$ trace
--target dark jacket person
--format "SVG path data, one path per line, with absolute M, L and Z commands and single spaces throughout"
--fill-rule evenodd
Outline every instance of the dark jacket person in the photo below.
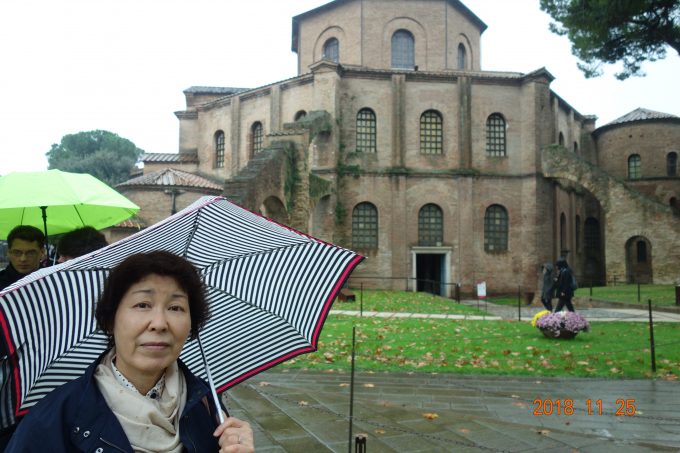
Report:
M 565 258 L 561 256 L 556 262 L 557 271 L 558 273 L 555 287 L 558 304 L 554 312 L 560 312 L 565 305 L 568 311 L 575 312 L 574 308 L 572 304 L 572 299 L 574 294 L 573 283 L 574 280 L 572 272 Z
M 45 236 L 40 230 L 32 226 L 22 225 L 14 228 L 9 234 L 7 239 L 8 245 L 8 254 L 10 263 L 4 270 L 0 271 L 0 290 L 5 288 L 38 269 L 41 261 L 44 256 Z
M 111 270 L 96 310 L 96 318 L 99 328 L 108 335 L 110 348 L 93 363 L 84 375 L 54 390 L 30 410 L 19 426 L 5 451 L 14 453 L 23 452 L 151 452 L 196 453 L 226 451 L 237 453 L 250 453 L 254 452 L 252 431 L 248 423 L 229 416 L 223 423 L 216 422 L 217 412 L 223 409 L 214 406 L 206 383 L 194 375 L 178 358 L 188 338 L 195 339 L 208 317 L 208 307 L 201 280 L 192 264 L 172 253 L 159 251 L 132 255 Z

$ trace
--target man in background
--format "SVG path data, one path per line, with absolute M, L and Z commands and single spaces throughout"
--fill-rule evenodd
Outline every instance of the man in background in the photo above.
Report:
M 14 227 L 7 237 L 8 247 L 9 264 L 4 270 L 0 271 L 0 291 L 29 274 L 35 271 L 40 267 L 40 263 L 44 256 L 45 238 L 44 234 L 39 229 L 32 226 L 24 225 Z

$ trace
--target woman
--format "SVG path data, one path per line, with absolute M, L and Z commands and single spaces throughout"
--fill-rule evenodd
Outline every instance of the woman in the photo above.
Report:
M 566 306 L 568 311 L 573 312 L 575 311 L 572 303 L 572 300 L 574 293 L 572 272 L 565 258 L 561 257 L 556 261 L 557 273 L 557 277 L 555 285 L 555 289 L 558 300 L 558 303 L 555 312 L 559 312 Z
M 208 308 L 201 281 L 194 267 L 187 261 L 171 253 L 158 251 L 130 256 L 112 270 L 96 309 L 97 324 L 109 337 L 110 349 L 91 365 L 83 376 L 55 390 L 31 409 L 12 438 L 6 452 L 48 451 L 53 452 L 203 452 L 240 453 L 253 452 L 253 436 L 249 423 L 230 417 L 217 427 L 217 409 L 209 396 L 210 390 L 206 383 L 192 374 L 178 358 L 187 338 L 195 338 L 208 317 Z
M 552 300 L 554 298 L 555 288 L 555 280 L 553 274 L 553 267 L 552 263 L 547 263 L 543 265 L 542 282 L 541 301 L 545 308 L 549 311 L 553 311 Z

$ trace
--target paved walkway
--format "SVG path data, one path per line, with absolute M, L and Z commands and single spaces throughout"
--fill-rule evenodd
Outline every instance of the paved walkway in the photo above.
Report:
M 429 453 L 434 452 L 602 452 L 680 452 L 680 383 L 644 380 L 615 380 L 494 377 L 396 373 L 384 374 L 358 373 L 355 378 L 353 434 L 364 433 L 367 437 L 367 452 Z M 267 371 L 230 390 L 225 402 L 233 415 L 250 420 L 255 429 L 257 452 L 349 452 L 349 373 L 295 372 Z M 538 407 L 537 399 L 542 402 L 543 415 L 535 414 Z M 553 401 L 551 411 L 545 406 L 545 401 Z M 560 400 L 561 408 L 558 412 L 555 400 Z
M 612 380 L 602 379 L 451 375 L 419 373 L 374 373 L 362 372 L 355 375 L 352 433 L 367 435 L 366 452 L 428 453 L 433 452 L 606 452 L 680 452 L 680 383 L 654 380 Z M 233 415 L 251 421 L 255 431 L 257 452 L 350 452 L 349 422 L 350 374 L 345 372 L 318 372 L 274 369 L 250 379 L 227 392 L 225 403 Z M 362 316 L 461 319 L 518 319 L 517 307 L 487 305 L 481 302 L 480 308 L 488 310 L 489 316 L 472 316 L 374 312 L 364 311 Z M 619 320 L 649 322 L 647 310 L 612 308 L 585 308 L 580 310 L 589 320 L 608 321 Z M 654 320 L 658 322 L 680 322 L 680 315 L 655 311 Z M 522 320 L 529 320 L 541 307 L 521 306 Z M 355 311 L 333 310 L 337 314 L 360 315 Z M 477 305 L 477 301 L 466 301 L 471 305 Z

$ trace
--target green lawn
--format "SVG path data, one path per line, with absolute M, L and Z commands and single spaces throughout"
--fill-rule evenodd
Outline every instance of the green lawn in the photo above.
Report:
M 363 289 L 363 311 L 401 312 L 444 314 L 482 315 L 489 314 L 474 307 L 458 303 L 453 299 L 449 299 L 422 292 L 416 292 Z M 338 300 L 334 303 L 333 308 L 339 310 L 361 310 L 362 291 L 358 289 L 352 289 L 357 299 L 353 302 L 342 302 Z
M 655 377 L 674 380 L 680 377 L 680 324 L 658 323 L 655 327 L 657 373 L 651 372 L 648 327 L 645 323 L 593 322 L 590 333 L 581 333 L 573 340 L 548 339 L 528 322 L 506 321 L 470 321 L 418 319 L 389 319 L 365 318 L 331 315 L 325 324 L 317 352 L 297 357 L 283 364 L 283 367 L 350 370 L 352 325 L 357 327 L 356 369 L 363 371 L 435 372 L 442 373 L 544 376 L 564 376 L 622 378 L 650 378 Z
M 670 306 L 675 305 L 675 285 L 640 285 L 640 296 L 638 299 L 638 285 L 630 284 L 601 287 L 592 287 L 592 296 L 590 296 L 590 288 L 579 288 L 576 292 L 576 297 L 591 297 L 594 299 L 634 304 L 647 304 L 650 298 L 653 305 L 660 306 Z

